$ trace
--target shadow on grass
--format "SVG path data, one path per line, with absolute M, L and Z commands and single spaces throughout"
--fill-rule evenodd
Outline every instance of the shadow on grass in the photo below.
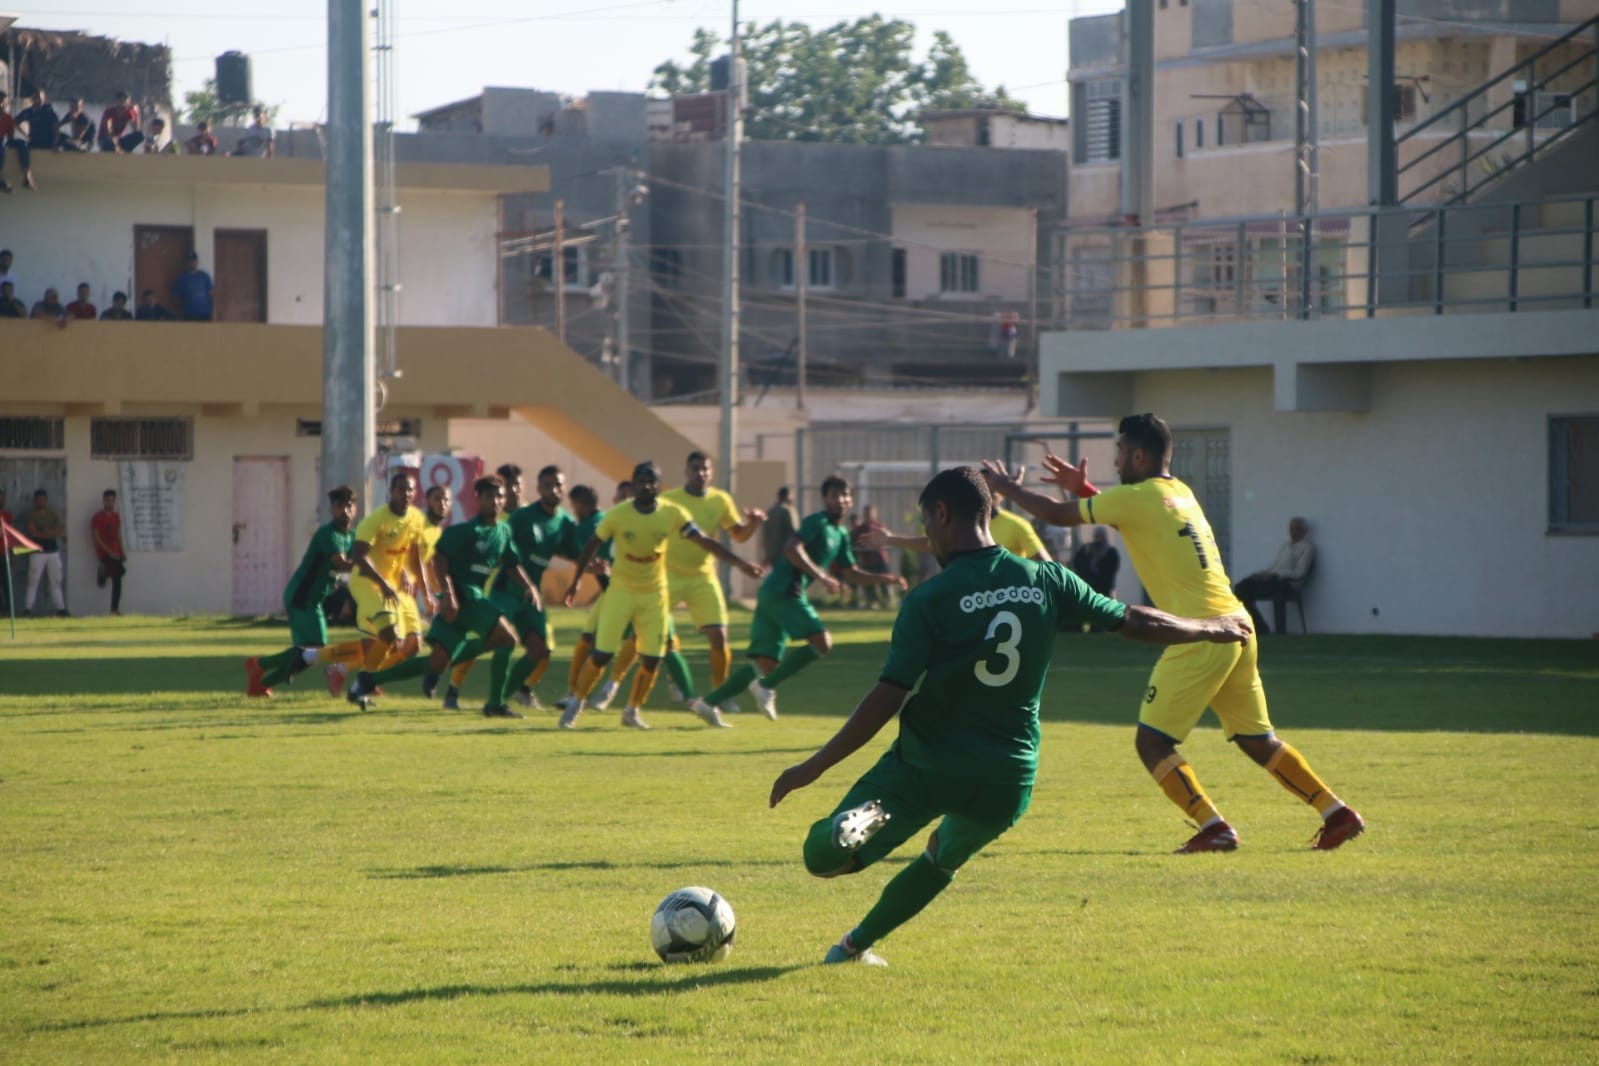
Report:
M 284 1014 L 368 1007 L 393 1007 L 414 1003 L 445 1002 L 467 998 L 515 995 L 610 995 L 640 997 L 676 994 L 697 989 L 771 981 L 806 967 L 802 965 L 704 969 L 686 971 L 643 962 L 629 969 L 659 975 L 652 978 L 556 981 L 506 985 L 459 984 L 386 991 L 377 991 L 311 1001 L 281 1009 Z M 221 1019 L 279 1012 L 274 1007 L 153 1012 L 125 1016 L 42 1023 L 31 1028 L 33 1032 L 65 1032 L 146 1023 Z
M 750 756 L 783 755 L 809 755 L 816 750 L 815 746 L 755 749 L 723 750 L 692 749 L 686 750 L 607 751 L 562 751 L 558 753 L 563 756 L 589 757 L 610 760 L 625 758 L 714 757 L 722 759 Z
M 437 864 L 410 868 L 378 868 L 364 871 L 369 878 L 383 880 L 421 880 L 460 877 L 583 870 L 603 871 L 644 869 L 653 870 L 684 870 L 714 868 L 784 867 L 797 865 L 793 860 L 697 859 L 684 861 L 628 862 L 615 862 L 608 860 L 568 860 L 512 865 Z

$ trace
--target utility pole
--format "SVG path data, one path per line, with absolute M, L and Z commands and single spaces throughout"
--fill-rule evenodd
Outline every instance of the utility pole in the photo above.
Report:
M 325 242 L 323 384 L 320 473 L 323 493 L 343 483 L 366 495 L 368 463 L 375 451 L 375 397 L 373 313 L 373 140 L 368 115 L 369 60 L 366 0 L 328 0 L 328 139 L 325 190 Z
M 1308 319 L 1311 315 L 1315 261 L 1314 221 L 1319 209 L 1319 139 L 1317 109 L 1317 44 L 1315 0 L 1297 0 L 1296 51 L 1296 137 L 1295 200 L 1300 236 L 1299 318 Z
M 796 408 L 803 411 L 806 406 L 807 348 L 806 323 L 806 285 L 808 278 L 808 254 L 806 240 L 806 206 L 802 200 L 796 204 L 795 217 L 795 234 L 793 260 L 797 320 L 796 327 Z
M 557 337 L 564 345 L 566 338 L 564 247 L 564 200 L 557 199 L 554 206 L 554 239 L 552 253 L 552 269 L 555 297 L 555 320 Z
M 631 176 L 628 166 L 618 166 L 615 170 L 617 203 L 614 227 L 615 243 L 613 257 L 613 296 L 616 301 L 616 340 L 619 380 L 621 387 L 630 394 L 634 393 L 629 343 L 629 209 L 631 193 L 630 184 Z
M 742 78 L 741 74 L 738 0 L 732 0 L 731 32 L 727 97 L 727 119 L 724 188 L 724 257 L 722 346 L 720 372 L 721 418 L 717 463 L 724 489 L 733 492 L 738 436 L 736 418 L 739 376 L 739 259 L 740 143 L 742 135 Z

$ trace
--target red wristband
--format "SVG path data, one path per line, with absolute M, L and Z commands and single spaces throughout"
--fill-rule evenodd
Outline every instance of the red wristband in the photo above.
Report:
M 1087 498 L 1098 494 L 1099 490 L 1090 482 L 1085 478 L 1082 486 L 1082 490 L 1077 494 L 1079 498 Z

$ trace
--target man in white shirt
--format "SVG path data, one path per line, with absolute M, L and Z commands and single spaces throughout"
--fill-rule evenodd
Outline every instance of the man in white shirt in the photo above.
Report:
M 1286 632 L 1286 597 L 1304 586 L 1314 562 L 1315 546 L 1308 538 L 1308 523 L 1303 517 L 1293 517 L 1289 523 L 1289 540 L 1280 549 L 1270 567 L 1249 575 L 1234 586 L 1234 592 L 1246 607 L 1259 634 L 1271 632 L 1255 607 L 1255 600 L 1270 598 L 1273 602 L 1275 623 L 1279 632 Z
M 268 158 L 274 157 L 274 133 L 267 121 L 266 109 L 258 105 L 253 111 L 254 119 L 252 125 L 246 128 L 238 141 L 232 155 L 237 156 Z

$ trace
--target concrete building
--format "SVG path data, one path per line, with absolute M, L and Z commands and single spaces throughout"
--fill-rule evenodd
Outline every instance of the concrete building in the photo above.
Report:
M 1292 10 L 1197 0 L 1155 9 L 1153 114 L 1125 114 L 1112 41 L 1120 32 L 1117 16 L 1073 22 L 1075 133 L 1084 152 L 1073 162 L 1071 216 L 1057 253 L 1067 285 L 1041 352 L 1041 407 L 1058 418 L 1106 418 L 1149 409 L 1166 416 L 1178 434 L 1174 470 L 1201 498 L 1234 579 L 1270 564 L 1291 515 L 1307 517 L 1319 552 L 1304 606 L 1310 631 L 1589 638 L 1599 625 L 1599 311 L 1594 310 L 1595 216 L 1599 193 L 1599 12 L 1592 3 L 1402 2 L 1394 42 L 1396 81 L 1368 95 L 1367 114 L 1391 105 L 1397 121 L 1391 169 L 1357 132 L 1366 39 L 1355 5 L 1320 5 L 1322 134 L 1320 211 L 1300 217 L 1295 209 L 1292 138 L 1284 144 L 1281 90 Z M 1154 212 L 1117 223 L 1120 142 L 1138 136 L 1153 145 Z M 1366 207 L 1367 190 L 1392 189 L 1392 204 Z

